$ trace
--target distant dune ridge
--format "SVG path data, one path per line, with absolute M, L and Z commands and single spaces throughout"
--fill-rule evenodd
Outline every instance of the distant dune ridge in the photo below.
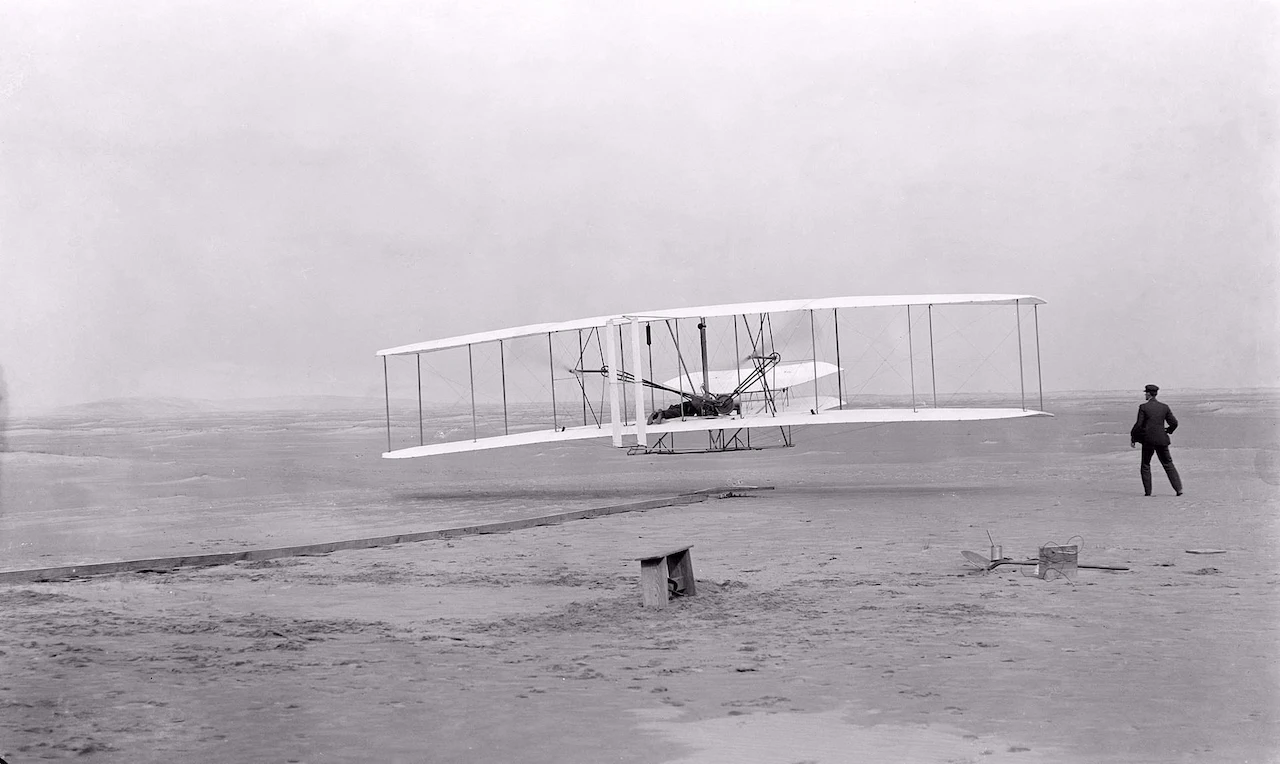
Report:
M 128 397 L 107 399 L 58 407 L 45 413 L 56 415 L 152 415 L 233 411 L 309 410 L 344 410 L 381 409 L 385 407 L 385 399 L 350 396 L 281 396 L 274 397 L 227 399 L 218 400 L 176 397 Z M 402 405 L 406 402 L 392 402 Z

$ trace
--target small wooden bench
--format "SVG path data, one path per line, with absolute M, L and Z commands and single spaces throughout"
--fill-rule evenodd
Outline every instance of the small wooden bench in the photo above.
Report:
M 696 586 L 690 549 L 692 545 L 688 545 L 657 554 L 649 555 L 638 558 L 641 564 L 641 583 L 643 603 L 645 607 L 665 608 L 671 596 L 695 596 Z

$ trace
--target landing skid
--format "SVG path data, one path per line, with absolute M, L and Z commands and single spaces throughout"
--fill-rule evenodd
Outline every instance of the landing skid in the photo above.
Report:
M 754 445 L 751 441 L 750 430 L 745 428 L 707 431 L 707 447 L 675 447 L 675 433 L 664 433 L 652 446 L 633 445 L 628 450 L 628 455 L 718 453 L 761 450 L 792 447 L 794 443 L 792 439 L 791 427 L 778 427 L 781 437 L 781 443 L 760 443 L 759 438 Z

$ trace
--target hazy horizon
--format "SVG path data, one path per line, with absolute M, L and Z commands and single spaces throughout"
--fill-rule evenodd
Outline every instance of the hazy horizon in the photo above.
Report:
M 332 404 L 328 407 L 340 411 L 347 405 L 359 403 L 381 415 L 386 401 L 385 397 L 377 396 L 316 394 L 226 398 L 196 398 L 177 396 L 135 397 L 116 397 L 10 412 L 16 418 L 38 418 L 42 416 L 105 408 L 130 409 L 136 414 L 151 409 L 161 414 L 164 407 L 177 408 L 185 407 L 196 413 L 269 411 L 278 410 L 324 410 L 322 403 Z M 1280 400 L 1280 387 L 1250 387 L 1246 388 L 1197 388 L 1163 392 L 1161 398 L 1183 402 L 1209 394 L 1224 396 L 1263 395 Z M 1045 397 L 1059 400 L 1082 399 L 1132 399 L 1134 408 L 1143 401 L 1142 392 L 1129 390 L 1046 390 Z M 401 419 L 416 413 L 417 399 L 392 397 L 391 403 L 393 418 Z M 435 411 L 461 411 L 465 409 L 455 401 L 424 399 L 424 409 Z M 510 403 L 511 411 L 551 405 L 551 400 Z M 888 400 L 907 399 L 901 395 L 863 395 L 859 398 Z M 477 404 L 478 409 L 491 413 L 501 412 L 501 404 Z M 998 397 L 998 394 L 973 394 L 970 398 Z M 1195 404 L 1212 404 L 1212 399 L 1195 400 Z M 917 405 L 929 408 L 928 401 L 922 398 Z
M 380 348 L 506 326 L 689 305 L 843 295 L 994 292 L 1038 295 L 1045 391 L 1242 389 L 1280 387 L 1280 259 L 1277 255 L 1278 6 L 1274 2 L 925 2 L 673 3 L 602 7 L 578 0 L 533 4 L 223 2 L 180 6 L 148 0 L 96 5 L 14 0 L 0 33 L 0 303 L 0 403 L 12 415 L 119 397 L 255 398 L 304 395 L 382 396 Z

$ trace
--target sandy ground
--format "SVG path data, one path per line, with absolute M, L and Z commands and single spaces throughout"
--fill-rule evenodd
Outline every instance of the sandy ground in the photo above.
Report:
M 1188 491 L 1176 499 L 1156 466 L 1157 496 L 1144 499 L 1126 434 L 1140 397 L 1060 398 L 1047 402 L 1057 419 L 935 427 L 883 427 L 801 433 L 798 448 L 736 455 L 633 458 L 589 443 L 419 462 L 381 462 L 377 420 L 349 412 L 164 413 L 144 418 L 106 410 L 7 423 L 0 463 L 0 569 L 335 540 L 545 514 L 723 485 L 771 485 L 769 492 L 507 533 L 197 570 L 0 587 L 0 753 L 7 761 L 454 762 L 1257 762 L 1280 761 L 1279 402 L 1275 394 L 1215 393 L 1168 399 L 1182 422 L 1173 451 Z M 1007 565 L 985 575 L 968 572 L 959 550 L 988 551 L 988 531 L 1012 556 L 1032 555 L 1040 544 L 1082 538 L 1081 562 L 1130 566 L 1130 572 L 1079 571 L 1073 580 L 1042 581 Z M 660 611 L 640 607 L 638 556 L 677 543 L 692 543 L 699 593 Z

